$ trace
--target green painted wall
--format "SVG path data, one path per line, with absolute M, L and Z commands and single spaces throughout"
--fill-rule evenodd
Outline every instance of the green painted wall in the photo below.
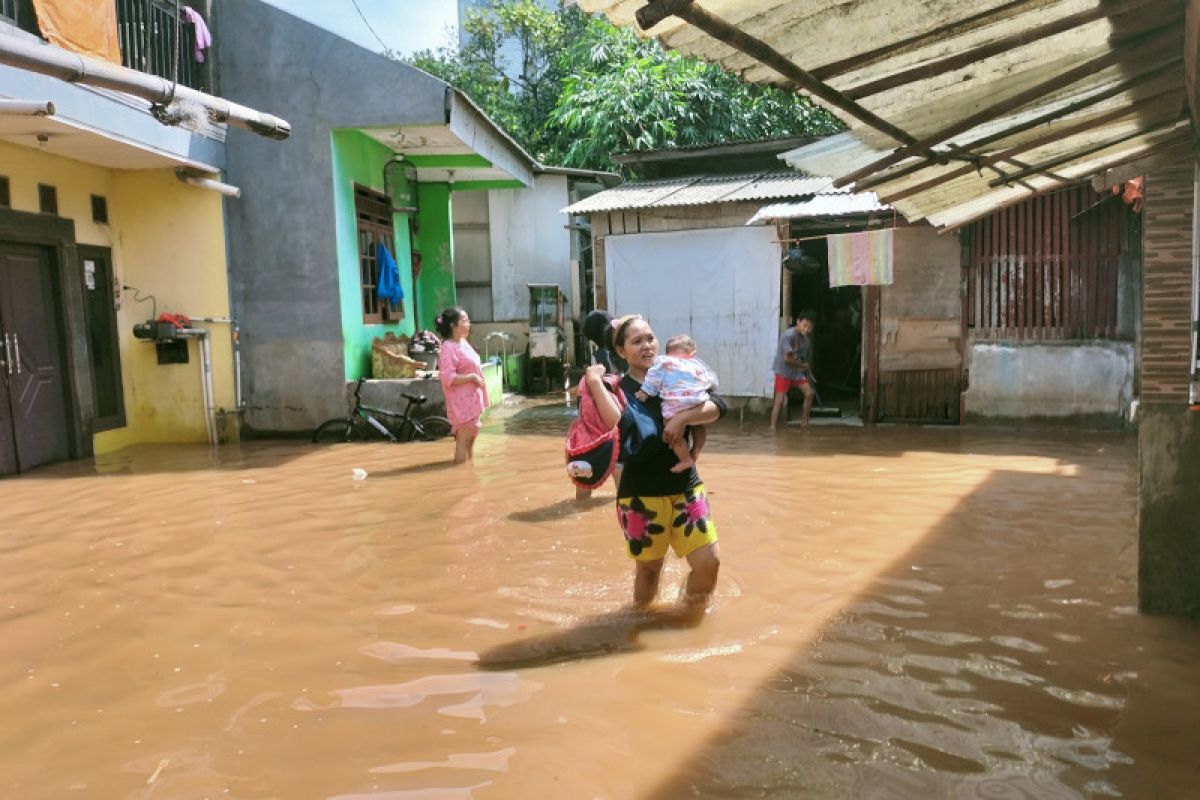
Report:
M 456 298 L 453 253 L 452 220 L 449 185 L 444 183 L 421 183 L 418 188 L 419 206 L 419 228 L 416 239 L 416 248 L 421 254 L 421 268 L 417 291 L 417 322 L 421 328 L 434 329 L 433 319 L 441 309 L 455 304 Z
M 384 324 L 367 324 L 363 322 L 356 221 L 353 192 L 355 183 L 383 192 L 383 167 L 393 154 L 391 150 L 366 135 L 354 130 L 341 130 L 332 132 L 334 196 L 338 276 L 346 380 L 354 380 L 371 374 L 370 351 L 372 339 L 390 331 L 397 334 L 411 335 L 415 329 L 416 314 L 414 310 L 408 215 L 396 214 L 393 221 L 395 238 L 393 250 L 404 290 L 404 320 Z M 445 215 L 449 216 L 447 195 Z M 453 275 L 451 270 L 450 285 L 453 290 Z

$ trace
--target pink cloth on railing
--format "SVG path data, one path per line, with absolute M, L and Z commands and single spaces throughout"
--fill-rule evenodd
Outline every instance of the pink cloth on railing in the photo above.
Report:
M 185 17 L 195 27 L 195 43 L 194 58 L 199 63 L 203 63 L 205 59 L 204 50 L 210 47 L 213 42 L 211 33 L 203 17 L 191 7 L 183 6 L 182 11 Z

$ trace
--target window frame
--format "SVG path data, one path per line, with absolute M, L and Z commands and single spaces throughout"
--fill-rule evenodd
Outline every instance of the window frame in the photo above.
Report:
M 355 182 L 353 189 L 356 221 L 355 241 L 358 259 L 359 294 L 363 324 L 385 324 L 398 322 L 404 318 L 403 304 L 395 305 L 378 297 L 379 267 L 374 247 L 381 242 L 391 251 L 395 249 L 395 234 L 390 200 L 385 193 Z

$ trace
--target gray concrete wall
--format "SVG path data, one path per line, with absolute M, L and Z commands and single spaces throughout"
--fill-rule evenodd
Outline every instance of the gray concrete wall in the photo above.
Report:
M 294 126 L 290 140 L 274 142 L 240 130 L 229 131 L 226 159 L 228 180 L 244 190 L 241 198 L 227 203 L 232 305 L 241 325 L 247 433 L 303 431 L 344 410 L 344 373 L 333 198 L 331 133 L 332 129 L 417 123 L 445 124 L 445 84 L 425 73 L 384 58 L 258 0 L 221 3 L 214 19 L 214 36 L 220 43 L 221 94 L 231 100 L 284 117 Z
M 1139 607 L 1144 612 L 1200 617 L 1200 458 L 1200 412 L 1188 410 L 1183 404 L 1156 404 L 1139 408 L 1138 421 L 1140 476 L 1138 495 L 1139 561 Z
M 968 420 L 1035 420 L 1041 418 L 1072 422 L 1093 427 L 1120 427 L 1126 423 L 1133 390 L 1134 346 L 1126 342 L 1062 343 L 1022 344 L 980 343 L 970 347 L 969 387 L 965 397 Z

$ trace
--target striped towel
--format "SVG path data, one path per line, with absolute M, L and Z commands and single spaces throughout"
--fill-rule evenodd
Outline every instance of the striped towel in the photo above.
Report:
M 860 233 L 827 235 L 829 274 L 830 287 L 849 285 L 891 285 L 893 281 L 893 230 L 887 229 Z

